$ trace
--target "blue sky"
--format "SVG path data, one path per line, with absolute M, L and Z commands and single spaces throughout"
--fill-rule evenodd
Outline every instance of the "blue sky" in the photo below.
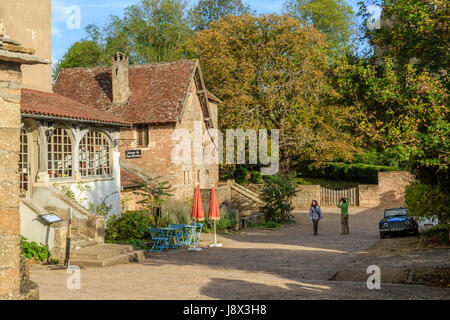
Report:
M 52 0 L 52 54 L 54 63 L 60 59 L 71 45 L 74 42 L 79 40 L 85 36 L 84 28 L 90 24 L 104 25 L 110 15 L 115 15 L 122 16 L 125 8 L 129 5 L 139 2 L 139 0 Z M 247 0 L 243 2 L 248 4 L 259 13 L 264 13 L 281 12 L 283 6 L 284 0 Z M 354 9 L 355 13 L 357 10 L 357 3 L 361 0 L 346 0 Z M 195 4 L 197 0 L 188 0 L 189 5 Z

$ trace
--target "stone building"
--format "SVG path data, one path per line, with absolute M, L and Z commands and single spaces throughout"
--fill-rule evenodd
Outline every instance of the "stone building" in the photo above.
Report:
M 66 69 L 61 71 L 54 85 L 54 91 L 59 94 L 113 114 L 133 124 L 132 128 L 121 129 L 121 164 L 127 171 L 149 176 L 161 176 L 163 180 L 168 181 L 176 191 L 175 195 L 177 199 L 185 199 L 193 197 L 193 190 L 198 182 L 205 189 L 218 184 L 218 164 L 193 163 L 193 155 L 196 150 L 204 154 L 215 156 L 216 148 L 212 137 L 206 129 L 218 128 L 218 116 L 217 106 L 220 101 L 205 88 L 200 66 L 197 60 L 182 61 L 141 65 L 129 65 L 126 57 L 118 52 L 112 59 L 112 67 L 80 68 Z M 182 129 L 193 139 L 195 125 L 203 132 L 203 141 L 192 147 L 191 162 L 178 163 L 173 160 L 172 153 L 177 142 L 173 137 L 175 130 Z
M 37 286 L 30 282 L 27 273 L 26 262 L 21 253 L 20 224 L 20 217 L 19 178 L 17 172 L 17 164 L 19 160 L 19 142 L 21 122 L 20 109 L 22 78 L 22 65 L 48 64 L 49 62 L 34 56 L 34 50 L 22 47 L 19 42 L 13 40 L 8 37 L 2 20 L 0 20 L 0 151 L 0 275 L 0 299 L 27 299 L 38 298 Z
M 51 63 L 43 65 L 24 66 L 20 106 L 21 117 L 20 134 L 18 139 L 20 143 L 19 156 L 14 172 L 19 178 L 20 206 L 20 234 L 32 241 L 48 245 L 53 258 L 62 259 L 65 253 L 68 210 L 72 210 L 73 226 L 76 231 L 72 234 L 74 243 L 103 243 L 104 218 L 95 213 L 95 209 L 101 206 L 110 208 L 110 213 L 121 214 L 120 187 L 120 159 L 119 145 L 121 128 L 130 126 L 127 122 L 112 115 L 98 110 L 90 106 L 57 94 L 53 93 L 52 84 Z M 49 61 L 51 57 L 51 0 L 25 0 L 21 1 L 0 1 L 0 13 L 6 16 L 5 24 L 11 37 L 19 40 L 26 47 L 31 47 Z M 41 216 L 48 213 L 54 213 L 61 217 L 64 221 L 49 225 L 42 221 Z

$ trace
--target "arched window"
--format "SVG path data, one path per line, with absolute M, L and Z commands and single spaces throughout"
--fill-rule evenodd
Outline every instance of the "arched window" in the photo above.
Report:
M 70 136 L 67 130 L 62 128 L 55 128 L 52 134 L 49 138 L 48 145 L 48 172 L 50 178 L 65 178 L 72 177 L 73 173 L 72 158 L 72 141 Z
M 85 134 L 80 143 L 79 148 L 79 163 L 81 176 L 85 177 L 90 176 L 111 176 L 110 145 L 109 140 L 105 133 L 94 131 L 90 131 Z
M 26 132 L 23 128 L 21 131 L 20 140 L 19 164 L 19 182 L 20 192 L 24 192 L 28 190 L 28 173 L 29 175 L 28 169 L 29 169 L 28 165 L 29 161 L 28 148 L 28 137 Z

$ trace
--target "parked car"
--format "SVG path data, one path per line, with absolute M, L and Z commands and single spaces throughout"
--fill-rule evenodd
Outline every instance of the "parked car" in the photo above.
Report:
M 413 217 L 409 215 L 407 208 L 393 208 L 384 210 L 384 218 L 379 221 L 379 227 L 380 237 L 384 239 L 386 235 L 388 235 L 403 233 L 411 233 L 415 235 L 419 234 L 418 224 Z

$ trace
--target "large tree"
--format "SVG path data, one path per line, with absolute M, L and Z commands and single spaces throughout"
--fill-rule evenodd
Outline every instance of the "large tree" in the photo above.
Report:
M 189 11 L 192 27 L 197 31 L 202 30 L 208 28 L 209 24 L 219 20 L 223 17 L 227 15 L 241 15 L 245 13 L 250 13 L 250 6 L 243 4 L 242 0 L 199 0 L 197 4 Z
M 311 24 L 317 29 L 327 35 L 327 39 L 330 43 L 330 47 L 336 51 L 341 51 L 347 48 L 350 44 L 351 37 L 354 32 L 355 22 L 355 16 L 351 6 L 347 4 L 344 0 L 286 0 L 284 6 L 286 13 L 296 18 L 302 22 L 306 22 Z
M 55 77 L 62 68 L 81 67 L 87 67 L 99 65 L 107 65 L 111 64 L 110 57 L 118 51 L 122 52 L 129 56 L 131 64 L 140 63 L 162 62 L 176 60 L 181 57 L 180 52 L 176 50 L 192 33 L 189 24 L 185 0 L 142 0 L 137 4 L 128 6 L 125 10 L 123 19 L 117 16 L 111 16 L 105 26 L 90 25 L 86 27 L 87 38 L 74 43 L 55 68 Z
M 381 24 L 380 28 L 368 28 L 366 22 L 361 25 L 362 33 L 366 38 L 378 51 L 382 57 L 393 58 L 397 65 L 402 66 L 409 63 L 413 63 L 418 71 L 427 70 L 445 77 L 449 67 L 449 14 L 448 1 L 442 0 L 366 0 L 366 2 L 361 2 L 359 15 L 366 21 L 369 15 L 367 8 L 371 5 L 379 5 L 382 9 Z
M 351 139 L 343 133 L 347 118 L 346 111 L 336 105 L 330 105 L 332 93 L 327 76 L 328 68 L 327 43 L 325 36 L 309 25 L 301 26 L 296 19 L 286 16 L 271 15 L 255 16 L 245 14 L 241 16 L 227 16 L 217 22 L 210 24 L 210 28 L 201 31 L 187 42 L 185 49 L 189 56 L 199 58 L 203 69 L 208 88 L 216 94 L 223 102 L 220 108 L 220 119 L 222 128 L 255 128 L 280 129 L 280 150 L 282 169 L 287 170 L 291 158 L 295 157 L 305 161 L 328 161 L 337 156 L 346 159 L 351 158 Z
M 84 67 L 90 67 L 97 66 L 102 64 L 102 56 L 104 55 L 104 51 L 102 47 L 98 45 L 95 41 L 85 40 L 81 40 L 74 43 L 67 51 L 59 62 L 57 62 L 54 68 L 54 77 L 56 78 L 60 71 L 65 68 Z

